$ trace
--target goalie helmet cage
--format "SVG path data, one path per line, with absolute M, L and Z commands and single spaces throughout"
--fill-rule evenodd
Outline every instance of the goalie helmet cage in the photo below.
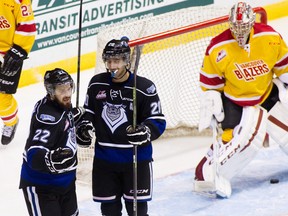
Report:
M 226 7 L 218 7 L 214 5 L 193 7 L 175 11 L 152 17 L 149 17 L 124 24 L 116 24 L 99 32 L 97 36 L 97 52 L 95 74 L 106 71 L 101 54 L 106 43 L 113 38 L 119 39 L 123 36 L 127 36 L 130 40 L 129 44 L 132 48 L 138 45 L 142 47 L 142 52 L 138 71 L 138 75 L 146 77 L 152 80 L 155 84 L 161 101 L 162 109 L 167 121 L 167 128 L 163 137 L 190 135 L 200 135 L 197 130 L 199 114 L 199 101 L 198 97 L 199 85 L 199 74 L 206 48 L 212 38 L 224 30 L 228 28 L 228 15 L 222 16 L 229 13 L 230 8 Z M 86 166 L 85 162 L 93 160 L 93 146 L 87 149 L 80 149 L 79 154 L 79 166 Z M 267 15 L 265 9 L 258 7 L 254 9 L 256 16 L 256 22 L 267 23 Z M 79 172 L 86 171 L 80 168 Z M 134 57 L 132 53 L 132 62 Z M 91 161 L 88 165 L 91 166 Z

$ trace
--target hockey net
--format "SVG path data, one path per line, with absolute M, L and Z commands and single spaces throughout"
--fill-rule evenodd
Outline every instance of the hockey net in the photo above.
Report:
M 129 43 L 132 48 L 137 45 L 141 45 L 142 51 L 138 72 L 139 76 L 144 76 L 152 80 L 156 85 L 162 105 L 162 109 L 167 121 L 167 129 L 162 137 L 166 137 L 188 135 L 199 135 L 197 128 L 199 115 L 199 100 L 198 96 L 199 86 L 199 73 L 206 48 L 211 38 L 228 28 L 228 15 L 224 16 L 222 14 L 228 14 L 230 8 L 211 6 L 193 7 L 176 11 L 153 17 L 142 19 L 124 24 L 120 25 L 115 25 L 100 32 L 97 36 L 97 48 L 96 73 L 107 71 L 102 61 L 101 54 L 106 43 L 113 38 L 120 39 L 123 35 L 131 39 Z M 79 165 L 85 166 L 85 163 L 91 161 L 94 153 L 93 146 L 88 149 L 81 149 L 79 152 Z M 267 23 L 267 16 L 264 8 L 253 8 L 257 15 L 257 22 Z M 80 172 L 85 170 L 79 168 Z

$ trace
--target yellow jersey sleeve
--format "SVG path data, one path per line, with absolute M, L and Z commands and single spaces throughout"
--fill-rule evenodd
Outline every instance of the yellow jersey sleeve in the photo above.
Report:
M 14 43 L 20 46 L 28 53 L 30 52 L 34 43 L 35 39 L 36 31 L 36 27 L 31 2 L 30 0 L 1 0 L 0 5 L 0 53 L 4 54 Z

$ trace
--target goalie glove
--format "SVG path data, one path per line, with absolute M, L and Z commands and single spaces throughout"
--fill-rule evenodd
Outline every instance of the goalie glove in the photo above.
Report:
M 77 161 L 76 156 L 70 148 L 61 148 L 61 147 L 54 150 L 52 150 L 46 153 L 45 158 L 45 162 L 47 166 L 51 173 L 57 174 L 66 172 L 71 171 L 76 169 Z
M 77 144 L 81 147 L 89 147 L 91 144 L 92 139 L 95 132 L 95 129 L 91 121 L 87 120 L 82 120 L 76 127 L 76 134 Z
M 206 90 L 202 96 L 201 94 L 200 105 L 200 116 L 198 128 L 200 132 L 204 129 L 208 128 L 211 124 L 211 123 L 213 116 L 215 117 L 218 122 L 222 122 L 224 119 L 224 113 L 221 95 L 221 93 L 217 91 L 211 90 L 207 91 Z
M 72 108 L 72 111 L 71 111 L 73 115 L 75 125 L 77 125 L 77 124 L 85 112 L 86 111 L 84 107 L 79 106 L 79 107 Z
M 15 76 L 15 75 L 21 68 L 23 64 L 23 60 L 27 59 L 28 54 L 27 53 L 23 48 L 15 44 L 10 48 L 10 50 L 5 54 L 4 58 L 4 62 L 1 66 L 1 73 L 7 76 Z
M 132 125 L 129 125 L 126 129 L 128 142 L 133 145 L 140 145 L 147 144 L 150 142 L 151 136 L 151 132 L 149 128 L 145 125 L 136 125 L 135 130 Z

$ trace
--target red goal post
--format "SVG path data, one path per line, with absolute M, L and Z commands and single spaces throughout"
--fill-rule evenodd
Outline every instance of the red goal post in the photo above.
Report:
M 228 18 L 228 14 L 224 16 L 213 19 L 182 27 L 170 30 L 156 34 L 147 36 L 145 37 L 135 39 L 130 41 L 129 43 L 130 47 L 134 47 L 138 45 L 142 45 L 164 39 L 194 31 L 201 29 L 206 28 L 227 22 Z M 255 7 L 257 8 L 253 8 L 254 12 L 259 15 L 258 20 L 260 23 L 264 23 L 267 24 L 267 14 L 264 8 L 260 7 Z

